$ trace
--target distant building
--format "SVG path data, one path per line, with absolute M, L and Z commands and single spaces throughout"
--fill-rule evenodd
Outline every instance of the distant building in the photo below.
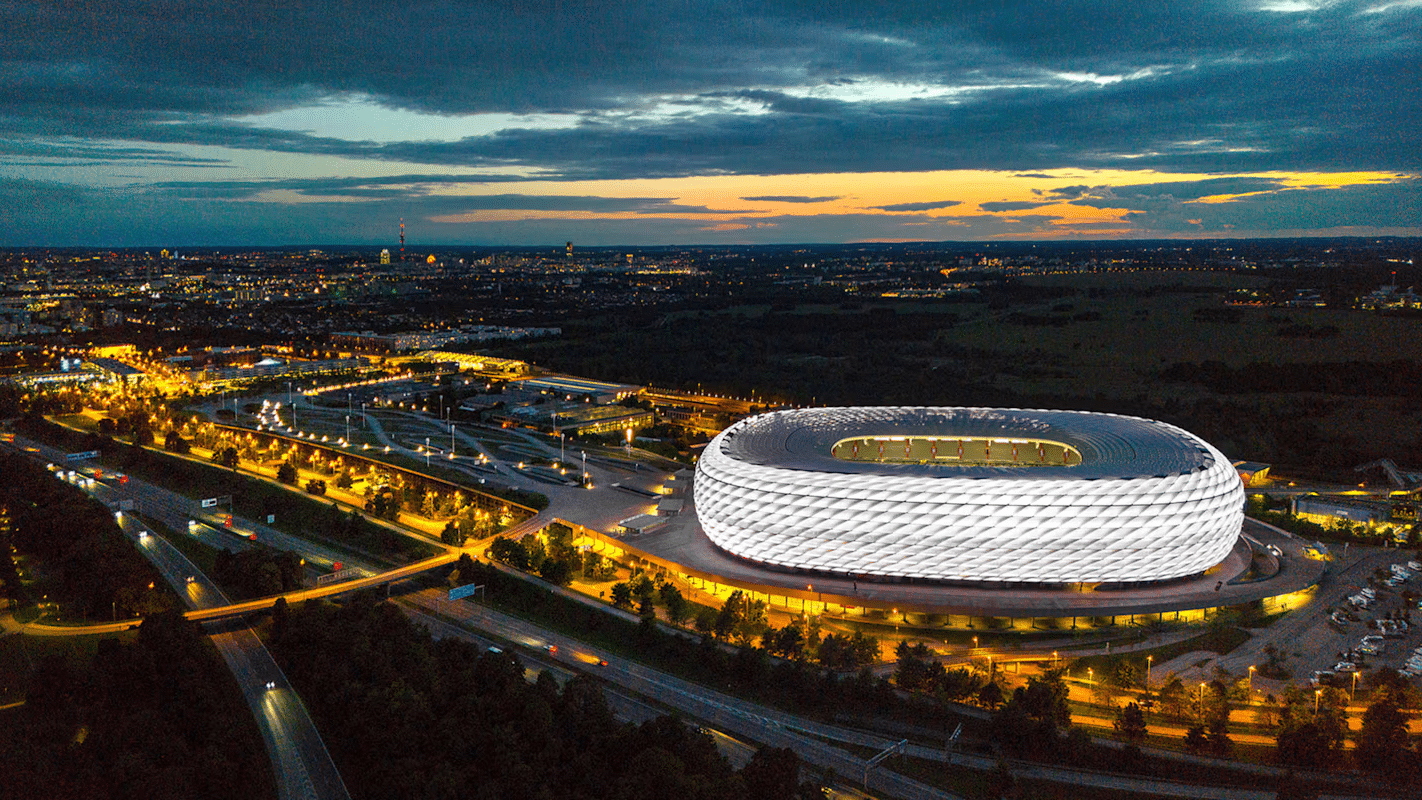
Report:
M 1336 498 L 1325 498 L 1314 494 L 1293 498 L 1291 511 L 1295 516 L 1321 525 L 1330 526 L 1343 522 L 1358 524 L 1370 528 L 1377 528 L 1391 521 L 1392 511 L 1389 504 Z
M 576 435 L 616 433 L 627 430 L 638 430 L 655 424 L 654 416 L 650 411 L 614 405 L 593 405 L 573 403 L 546 403 L 541 405 L 531 404 L 497 410 L 490 414 L 491 421 L 509 426 L 530 428 L 547 432 L 564 432 Z
M 99 373 L 106 379 L 115 382 L 121 382 L 127 385 L 135 385 L 145 380 L 147 376 L 143 371 L 115 359 L 99 357 L 84 362 L 83 369 Z
M 519 382 L 517 388 L 522 390 L 562 396 L 569 399 L 588 397 L 595 403 L 613 403 L 635 394 L 641 389 L 637 386 L 602 382 L 578 378 L 550 377 L 529 379 Z
M 1242 461 L 1234 461 L 1233 465 L 1246 487 L 1260 487 L 1269 485 L 1269 471 L 1272 465 L 1258 462 Z
M 391 262 L 391 257 L 389 249 L 382 249 L 380 256 L 380 265 L 389 265 Z

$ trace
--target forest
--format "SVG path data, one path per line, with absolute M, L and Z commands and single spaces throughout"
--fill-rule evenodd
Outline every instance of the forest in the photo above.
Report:
M 742 770 L 733 770 L 709 737 L 676 717 L 662 717 L 637 725 L 616 722 L 596 679 L 582 674 L 560 685 L 547 670 L 530 684 L 517 655 L 489 652 L 458 638 L 435 639 L 392 604 L 362 593 L 342 606 L 314 602 L 274 612 L 269 644 L 283 669 L 307 703 L 353 796 L 360 799 L 455 798 L 516 800 L 548 797 L 627 800 L 820 798 L 818 786 L 801 780 L 799 759 L 789 750 L 762 749 Z
M 92 659 L 83 664 L 59 655 L 38 660 L 24 704 L 0 717 L 0 797 L 54 800 L 118 800 L 122 798 L 232 800 L 253 800 L 276 797 L 267 755 L 251 713 L 228 669 L 199 626 L 172 611 L 148 616 L 128 644 L 112 638 L 101 640 Z
M 117 526 L 111 511 L 75 486 L 61 480 L 24 454 L 0 449 L 0 507 L 9 511 L 9 530 L 0 525 L 0 575 L 4 594 L 24 611 L 43 601 L 48 609 L 58 603 L 56 614 L 69 618 L 96 621 L 156 613 L 176 606 L 176 600 L 160 577 Z M 22 559 L 27 573 L 22 581 L 16 557 Z

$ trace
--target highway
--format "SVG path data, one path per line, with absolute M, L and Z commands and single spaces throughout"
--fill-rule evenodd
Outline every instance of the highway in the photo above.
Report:
M 829 727 L 736 698 L 679 679 L 612 654 L 604 653 L 565 636 L 547 631 L 532 624 L 482 606 L 444 599 L 438 590 L 427 590 L 403 597 L 401 603 L 448 616 L 533 651 L 547 653 L 547 645 L 557 646 L 556 662 L 599 675 L 614 687 L 608 694 L 610 703 L 625 702 L 617 688 L 651 699 L 690 718 L 706 721 L 727 734 L 772 746 L 793 748 L 806 762 L 822 768 L 828 768 L 849 779 L 863 775 L 865 759 L 814 737 L 824 735 L 818 728 Z M 963 800 L 958 796 L 882 768 L 871 771 L 868 788 L 907 799 Z M 440 635 L 458 635 L 486 645 L 488 641 L 461 627 L 443 624 Z M 872 746 L 892 742 L 886 738 L 856 732 L 851 735 Z M 602 659 L 607 666 L 597 666 Z
M 311 718 L 266 647 L 245 622 L 233 621 L 209 630 L 211 638 L 233 674 L 255 717 L 274 770 L 274 777 L 280 800 L 349 800 L 350 796 Z M 200 610 L 231 605 L 224 593 L 170 542 L 155 534 L 142 535 L 149 530 L 130 515 L 120 515 L 118 522 L 121 528 L 190 609 L 189 617 Z M 122 629 L 138 624 L 131 620 L 107 626 L 84 627 L 84 634 Z M 101 486 L 96 482 L 92 492 Z
M 211 638 L 231 670 L 255 716 L 273 766 L 279 797 L 285 800 L 312 798 L 331 800 L 350 797 L 312 719 L 265 646 L 245 622 L 224 624 L 211 631 Z M 120 525 L 192 610 L 231 605 L 229 599 L 179 551 L 162 537 L 151 534 L 140 539 L 139 534 L 145 527 L 129 519 Z
M 610 697 L 621 689 L 649 699 L 745 739 L 796 750 L 806 762 L 856 780 L 862 779 L 865 759 L 830 742 L 883 750 L 897 741 L 878 734 L 817 721 L 727 695 L 590 646 L 479 604 L 447 600 L 439 590 L 427 590 L 402 597 L 401 604 L 436 613 L 538 653 L 547 653 L 547 645 L 557 645 L 556 662 L 600 676 L 611 685 Z M 1010 762 L 1015 776 L 1093 788 L 1147 793 L 1161 796 L 1223 800 L 1272 800 L 1273 791 L 1224 786 L 1208 786 L 1021 762 Z M 869 775 L 869 788 L 900 797 L 950 797 L 954 796 L 880 767 Z M 960 753 L 953 756 L 952 763 L 984 771 L 995 768 L 997 759 Z M 941 748 L 909 743 L 904 752 L 910 756 L 940 762 L 948 760 Z M 441 622 L 445 636 L 452 628 L 475 641 L 488 642 L 466 630 Z M 596 666 L 603 659 L 607 666 Z

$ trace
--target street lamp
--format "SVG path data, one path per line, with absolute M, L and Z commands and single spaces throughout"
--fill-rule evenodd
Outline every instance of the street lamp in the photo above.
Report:
M 1248 682 L 1247 685 L 1249 694 L 1250 702 L 1252 702 L 1252 676 L 1256 668 L 1253 664 L 1248 667 L 1248 673 L 1247 678 Z
M 1199 685 L 1199 702 L 1200 714 L 1202 718 L 1204 714 L 1203 701 L 1203 696 L 1206 685 L 1203 681 Z
M 430 438 L 426 436 L 425 447 L 425 452 L 427 463 L 427 468 L 429 467 L 430 455 Z
M 1319 700 L 1321 696 L 1322 690 L 1320 689 L 1316 689 L 1315 694 L 1315 714 L 1319 713 L 1318 712 L 1319 706 Z
M 1153 660 L 1153 655 L 1147 655 L 1147 672 L 1145 688 L 1147 693 L 1149 693 L 1151 684 L 1150 678 L 1151 668 Z

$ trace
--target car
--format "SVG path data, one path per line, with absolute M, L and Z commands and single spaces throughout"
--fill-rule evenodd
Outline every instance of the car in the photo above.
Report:
M 500 648 L 496 646 L 491 646 L 487 648 L 487 652 L 491 654 L 502 654 L 504 651 Z
M 1336 676 L 1335 672 L 1327 670 L 1314 671 L 1310 679 L 1310 683 L 1315 686 L 1326 684 Z
M 147 531 L 139 531 L 138 536 L 139 540 L 146 540 L 149 535 Z
M 598 661 L 598 665 L 602 667 L 604 667 L 608 665 L 608 661 L 605 659 L 599 659 Z
M 1368 643 L 1372 642 L 1376 643 L 1381 642 L 1385 639 L 1383 636 L 1376 634 L 1369 634 L 1363 636 L 1361 640 L 1364 643 Z
M 1369 587 L 1364 587 L 1359 590 L 1358 594 L 1368 598 L 1375 598 L 1376 592 L 1373 588 Z
M 558 652 L 558 646 L 555 644 L 548 644 L 543 647 L 550 655 L 556 656 Z
M 273 681 L 267 681 L 264 687 L 268 690 L 272 690 L 276 687 L 276 683 Z
M 1406 567 L 1414 571 L 1422 571 L 1422 562 L 1412 560 L 1407 562 Z
M 1354 663 L 1345 661 L 1335 664 L 1333 670 L 1337 672 L 1355 672 L 1359 669 Z
M 188 575 L 185 580 L 186 583 L 190 584 L 194 583 L 196 579 L 194 575 Z

